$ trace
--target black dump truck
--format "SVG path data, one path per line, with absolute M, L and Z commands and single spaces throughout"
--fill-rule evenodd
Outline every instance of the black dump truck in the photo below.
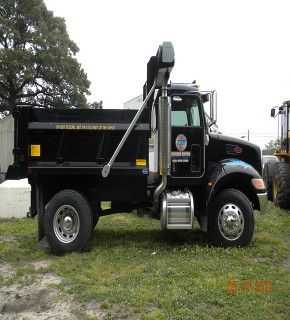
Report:
M 162 229 L 192 229 L 194 216 L 203 231 L 209 231 L 215 244 L 222 247 L 246 246 L 251 242 L 254 231 L 254 210 L 262 210 L 266 202 L 267 195 L 261 175 L 261 151 L 256 145 L 219 134 L 211 133 L 210 126 L 206 121 L 203 103 L 212 99 L 209 93 L 201 93 L 194 84 L 172 84 L 168 82 L 175 61 L 173 45 L 169 42 L 164 42 L 159 48 L 157 54 L 150 59 L 147 65 L 147 80 L 143 88 L 144 98 L 142 107 L 138 110 L 43 109 L 17 105 L 13 113 L 15 123 L 14 164 L 9 167 L 6 178 L 11 179 L 28 178 L 31 188 L 31 217 L 38 216 L 38 233 L 39 239 L 46 237 L 53 253 L 58 254 L 80 250 L 84 247 L 100 217 L 109 214 L 147 208 L 151 215 L 160 220 Z M 149 140 L 153 141 L 154 149 L 153 165 L 149 166 Z M 101 208 L 101 201 L 110 201 L 111 207 L 105 210 Z

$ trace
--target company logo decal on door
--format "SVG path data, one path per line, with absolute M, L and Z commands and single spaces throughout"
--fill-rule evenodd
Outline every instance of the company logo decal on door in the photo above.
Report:
M 176 137 L 176 141 L 175 142 L 177 150 L 181 152 L 185 150 L 187 146 L 187 139 L 185 135 L 184 134 L 180 134 Z

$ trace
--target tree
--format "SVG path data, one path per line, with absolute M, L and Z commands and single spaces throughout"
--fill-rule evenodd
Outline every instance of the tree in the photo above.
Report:
M 86 74 L 76 59 L 76 54 L 79 50 L 76 44 L 69 38 L 63 18 L 55 17 L 51 11 L 47 10 L 43 0 L 0 0 L 0 112 L 9 111 L 18 103 L 46 107 L 56 107 L 66 108 L 72 106 L 87 107 L 85 94 L 89 94 L 89 82 Z
M 103 109 L 103 101 L 101 100 L 98 102 L 96 101 L 90 104 L 90 109 Z
M 264 148 L 263 153 L 265 155 L 273 155 L 275 151 L 280 150 L 281 148 L 281 139 L 277 138 L 279 139 L 268 141 L 270 142 L 266 144 Z

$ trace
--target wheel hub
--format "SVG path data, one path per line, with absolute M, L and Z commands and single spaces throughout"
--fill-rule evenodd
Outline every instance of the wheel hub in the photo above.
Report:
M 218 217 L 218 226 L 221 233 L 227 240 L 235 240 L 239 238 L 243 231 L 244 227 L 244 219 L 243 214 L 239 207 L 236 205 L 230 203 L 225 205 L 224 205 L 220 211 Z
M 80 225 L 79 216 L 76 210 L 72 206 L 68 205 L 62 205 L 57 211 L 54 217 L 53 225 L 54 227 L 54 231 L 57 237 L 61 242 L 65 243 L 69 243 L 73 241 L 76 237 L 79 231 Z
M 71 217 L 70 216 L 66 216 L 63 220 L 62 226 L 65 231 L 70 231 L 72 229 L 73 225 L 73 221 Z

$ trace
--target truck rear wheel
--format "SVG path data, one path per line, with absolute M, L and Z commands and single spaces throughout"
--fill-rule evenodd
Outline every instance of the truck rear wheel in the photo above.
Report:
M 64 190 L 57 193 L 50 201 L 46 209 L 44 224 L 46 237 L 53 253 L 58 255 L 71 252 L 82 250 L 89 238 L 92 230 L 92 217 L 91 206 L 85 197 L 78 192 L 71 190 Z
M 263 171 L 263 179 L 265 183 L 267 191 L 267 197 L 269 201 L 273 201 L 273 181 L 275 173 L 275 169 L 277 164 L 277 161 L 267 161 L 265 165 Z
M 290 167 L 287 163 L 281 162 L 277 162 L 276 167 L 276 168 L 273 180 L 273 199 L 274 203 L 283 209 L 289 209 L 290 207 Z
M 241 192 L 235 189 L 227 189 L 220 192 L 214 200 L 211 206 L 209 217 L 210 234 L 215 245 L 225 247 L 245 247 L 251 242 L 254 231 L 254 218 L 252 206 L 247 197 Z

